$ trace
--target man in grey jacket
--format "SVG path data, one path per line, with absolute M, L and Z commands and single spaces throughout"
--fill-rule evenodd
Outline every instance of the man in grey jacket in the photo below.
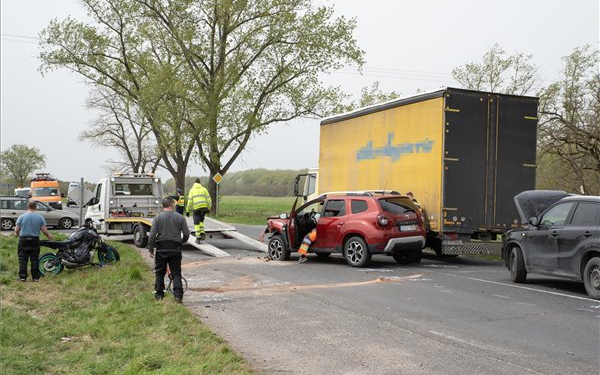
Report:
M 174 211 L 174 200 L 170 197 L 164 197 L 162 201 L 163 212 L 154 218 L 149 236 L 148 247 L 151 257 L 155 257 L 155 298 L 160 301 L 164 296 L 164 279 L 168 264 L 173 280 L 173 294 L 176 302 L 182 303 L 183 291 L 181 273 L 181 262 L 182 258 L 181 247 L 182 243 L 187 242 L 190 234 L 185 218 Z

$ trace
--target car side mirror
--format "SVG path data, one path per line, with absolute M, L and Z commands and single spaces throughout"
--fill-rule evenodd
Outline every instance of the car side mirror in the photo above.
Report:
M 289 217 L 288 213 L 283 213 L 279 215 L 279 218 L 282 219 L 288 219 Z
M 535 217 L 531 217 L 529 220 L 529 224 L 533 225 L 534 226 L 538 226 L 539 223 L 537 218 Z
M 64 195 L 66 194 L 62 193 L 59 195 L 63 198 L 66 196 Z

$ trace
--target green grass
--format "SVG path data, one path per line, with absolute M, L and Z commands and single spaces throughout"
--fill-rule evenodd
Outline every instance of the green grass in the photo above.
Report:
M 0 374 L 137 374 L 150 372 L 160 374 L 211 374 L 216 373 L 251 374 L 255 371 L 237 355 L 218 337 L 213 334 L 184 306 L 176 303 L 169 296 L 159 303 L 153 299 L 153 275 L 148 266 L 134 249 L 124 244 L 112 243 L 121 253 L 121 262 L 102 268 L 87 267 L 73 270 L 65 270 L 60 275 L 43 277 L 39 283 L 18 281 L 17 242 L 15 238 L 0 236 L 0 295 L 1 299 L 0 334 Z
M 268 216 L 275 216 L 285 212 L 289 213 L 296 197 L 265 197 L 243 196 L 225 196 L 220 199 L 219 206 L 219 213 L 215 218 L 221 221 L 240 224 L 255 224 L 260 225 L 266 224 Z

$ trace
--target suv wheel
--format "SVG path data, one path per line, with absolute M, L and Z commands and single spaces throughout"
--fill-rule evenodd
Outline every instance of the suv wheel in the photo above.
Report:
M 14 225 L 14 223 L 12 219 L 6 218 L 2 218 L 0 224 L 1 229 L 4 230 L 9 230 L 13 229 Z
M 512 281 L 516 283 L 524 283 L 526 279 L 527 273 L 524 264 L 523 256 L 521 250 L 518 246 L 513 246 L 511 250 L 510 256 L 509 261 L 510 259 L 509 265 L 510 273 Z
M 274 234 L 269 240 L 268 246 L 268 250 L 269 258 L 274 260 L 281 261 L 285 261 L 290 259 L 290 252 L 287 248 L 284 242 L 283 236 L 279 234 Z
M 371 258 L 371 255 L 365 242 L 361 237 L 357 236 L 353 236 L 346 241 L 344 245 L 344 256 L 348 264 L 353 267 L 363 267 L 368 264 Z
M 583 279 L 585 288 L 588 295 L 592 298 L 596 299 L 600 299 L 600 257 L 592 257 L 587 263 L 584 270 Z

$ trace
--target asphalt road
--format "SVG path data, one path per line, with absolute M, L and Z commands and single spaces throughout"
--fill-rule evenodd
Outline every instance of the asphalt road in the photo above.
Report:
M 210 242 L 232 254 L 231 258 L 211 258 L 189 247 L 184 253 L 184 274 L 190 286 L 183 302 L 249 361 L 267 373 L 316 374 L 598 374 L 600 370 L 600 302 L 587 298 L 582 284 L 547 277 L 529 276 L 527 284 L 519 285 L 510 282 L 507 271 L 500 263 L 463 257 L 442 259 L 427 254 L 420 265 L 397 265 L 390 256 L 374 256 L 369 269 L 350 268 L 339 255 L 324 261 L 312 257 L 307 263 L 269 261 L 263 254 L 251 250 L 231 239 Z M 238 230 L 254 238 L 260 234 L 262 227 L 237 225 Z
M 441 259 L 432 254 L 426 255 L 420 264 L 397 265 L 391 257 L 375 256 L 367 269 L 350 268 L 338 254 L 324 261 L 313 256 L 301 266 L 295 261 L 276 262 L 234 240 L 217 240 L 209 242 L 231 254 L 228 258 L 212 258 L 191 247 L 184 248 L 183 272 L 188 281 L 189 288 L 183 303 L 217 334 L 226 339 L 234 349 L 261 370 L 270 374 L 600 374 L 600 301 L 588 299 L 582 284 L 546 277 L 530 275 L 527 284 L 513 284 L 501 263 L 464 257 Z M 236 225 L 238 231 L 257 239 L 263 229 L 259 226 Z

